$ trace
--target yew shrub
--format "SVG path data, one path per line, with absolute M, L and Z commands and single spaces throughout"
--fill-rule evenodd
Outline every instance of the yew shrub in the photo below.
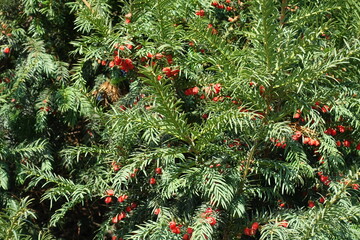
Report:
M 225 0 L 59 0 L 55 1 L 33 0 L 1 0 L 0 5 L 0 176 L 0 239 L 147 239 L 151 240 L 250 239 L 281 239 L 298 240 L 360 239 L 359 172 L 360 150 L 360 3 L 355 0 Z

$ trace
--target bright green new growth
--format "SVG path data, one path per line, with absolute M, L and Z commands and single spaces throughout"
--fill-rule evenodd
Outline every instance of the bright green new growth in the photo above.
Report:
M 212 6 L 212 1 L 178 0 L 100 0 L 56 1 L 22 0 L 18 10 L 16 1 L 8 0 L 0 4 L 0 19 L 13 36 L 0 35 L 0 47 L 11 46 L 11 55 L 0 54 L 0 122 L 0 194 L 2 210 L 0 217 L 0 234 L 6 239 L 71 239 L 66 230 L 77 224 L 78 238 L 91 228 L 94 239 L 109 239 L 113 236 L 125 239 L 182 239 L 188 227 L 194 228 L 190 239 L 302 239 L 359 239 L 359 182 L 360 104 L 359 58 L 360 4 L 355 0 L 333 1 L 258 0 L 218 2 L 236 9 L 229 11 Z M 30 231 L 27 219 L 36 215 L 28 209 L 39 209 L 46 205 L 52 213 L 41 215 L 45 220 L 31 222 L 36 226 Z M 115 55 L 123 59 L 131 59 L 134 69 L 126 70 L 108 66 Z M 117 224 L 112 219 L 133 203 L 137 205 Z M 246 236 L 244 229 L 251 227 L 255 221 L 261 225 L 252 236 Z M 169 227 L 170 220 L 182 225 L 181 234 L 173 233 Z M 337 129 L 341 124 L 346 130 L 333 136 L 324 132 L 330 128 Z M 111 203 L 104 204 L 107 189 L 116 191 Z M 319 146 L 303 144 L 306 137 L 319 141 Z M 188 95 L 185 90 L 196 86 L 200 89 L 198 94 Z M 218 222 L 213 226 L 205 219 L 211 215 Z M 180 72 L 171 76 L 166 74 L 166 67 Z M 118 203 L 116 197 L 127 195 L 126 201 Z M 206 12 L 203 17 L 194 14 L 201 9 Z M 297 141 L 293 135 L 301 131 L 301 136 Z M 155 174 L 155 168 L 162 168 L 162 174 Z M 215 91 L 214 84 L 220 84 L 221 90 Z M 157 179 L 155 184 L 148 183 L 151 177 Z M 308 207 L 308 201 L 314 201 L 315 207 Z M 154 209 L 162 209 L 159 215 L 154 214 Z M 350 147 L 346 147 L 345 140 L 351 141 Z M 117 48 L 129 44 L 134 47 Z M 210 207 L 213 213 L 206 213 Z

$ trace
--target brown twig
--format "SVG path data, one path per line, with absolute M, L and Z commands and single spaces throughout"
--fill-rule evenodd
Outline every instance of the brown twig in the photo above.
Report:
M 283 25 L 284 25 L 285 13 L 286 8 L 287 4 L 287 0 L 282 0 L 281 8 L 280 19 L 280 24 Z
M 91 6 L 90 3 L 86 0 L 82 0 L 87 7 L 92 11 L 93 14 L 94 12 L 94 11 Z

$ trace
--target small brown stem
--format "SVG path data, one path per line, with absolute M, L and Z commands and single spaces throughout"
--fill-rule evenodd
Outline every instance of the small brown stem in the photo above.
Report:
M 248 157 L 246 161 L 245 169 L 243 177 L 243 181 L 245 182 L 247 176 L 249 171 L 250 165 L 250 164 L 254 158 L 255 151 L 257 147 L 258 142 L 256 141 L 253 146 L 249 153 Z
M 287 4 L 287 0 L 282 0 L 281 8 L 280 19 L 280 24 L 283 25 L 284 25 L 285 13 Z
M 93 14 L 94 12 L 94 11 L 91 6 L 90 3 L 86 0 L 82 0 L 87 7 L 92 11 Z

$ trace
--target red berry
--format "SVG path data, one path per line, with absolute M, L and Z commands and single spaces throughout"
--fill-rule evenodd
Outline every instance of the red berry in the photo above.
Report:
M 251 229 L 256 230 L 258 229 L 259 225 L 259 223 L 258 222 L 254 222 L 251 227 Z
M 323 197 L 322 196 L 319 200 L 320 203 L 324 203 L 326 199 Z
M 114 224 L 118 222 L 118 217 L 116 216 L 112 218 L 112 223 L 114 223 Z
M 170 223 L 169 221 L 169 228 L 172 229 L 176 228 L 176 222 L 175 221 L 171 221 Z
M 187 228 L 187 232 L 188 234 L 192 234 L 194 230 L 192 229 L 194 228 L 189 228 L 191 227 Z
M 301 117 L 302 116 L 298 113 L 295 113 L 293 117 L 293 118 L 297 119 Z
M 214 89 L 216 94 L 220 93 L 221 89 L 222 88 L 220 83 L 218 83 L 214 85 Z
M 312 208 L 315 207 L 315 203 L 313 201 L 309 200 L 308 203 L 308 207 Z
M 118 198 L 118 202 L 123 202 L 129 197 L 126 195 L 122 195 Z
M 7 47 L 2 51 L 6 54 L 9 54 L 10 53 L 10 49 L 11 48 Z
M 348 147 L 352 146 L 351 145 L 351 142 L 348 140 L 344 140 L 343 142 L 343 146 Z
M 356 150 L 360 150 L 360 143 L 359 143 L 356 148 Z
M 159 53 L 157 53 L 156 55 L 155 53 L 155 58 L 158 59 L 160 59 L 164 57 L 165 56 Z
M 131 208 L 134 209 L 137 207 L 137 204 L 133 202 L 132 204 L 131 202 Z
M 320 181 L 322 182 L 326 182 L 328 179 L 328 177 L 323 175 L 320 176 Z
M 197 10 L 195 14 L 202 17 L 203 16 L 205 16 L 205 11 L 203 10 L 198 10 L 198 12 Z
M 205 212 L 207 214 L 212 214 L 213 212 L 212 208 L 207 208 Z
M 303 140 L 303 144 L 308 144 L 309 143 L 311 139 L 309 137 L 305 137 Z
M 211 226 L 214 226 L 217 222 L 215 218 L 213 217 L 207 217 L 206 219 Z
M 156 168 L 155 171 L 156 174 L 162 174 L 162 168 Z
M 278 226 L 281 226 L 287 228 L 289 223 L 285 220 L 284 220 L 278 224 L 280 225 Z
M 150 178 L 149 183 L 152 185 L 156 183 L 156 179 L 154 178 Z
M 359 184 L 352 184 L 352 188 L 355 190 L 359 190 L 360 187 Z
M 340 133 L 341 131 L 341 133 L 345 132 L 345 127 L 341 125 L 337 126 L 337 127 Z
M 127 212 L 131 212 L 132 210 L 131 206 L 127 206 L 125 210 Z
M 172 232 L 176 234 L 180 234 L 181 232 L 181 231 L 179 227 L 174 227 L 176 228 L 171 229 Z
M 126 218 L 126 213 L 124 212 L 120 212 L 122 213 L 118 215 L 118 220 L 121 221 L 122 219 Z
M 112 202 L 112 197 L 106 197 L 104 201 L 107 205 L 108 204 Z
M 190 240 L 190 238 L 188 234 L 184 234 L 182 238 L 184 240 Z
M 260 94 L 264 94 L 265 90 L 265 88 L 262 84 L 259 88 Z
M 156 215 L 159 215 L 161 213 L 161 209 L 160 208 L 156 208 L 154 211 L 155 216 Z
M 244 234 L 248 236 L 251 236 L 255 234 L 256 232 L 257 231 L 249 228 L 245 228 L 244 230 Z
M 111 190 L 106 190 L 106 194 L 109 196 L 113 196 L 114 194 L 114 190 L 113 190 L 109 189 Z

